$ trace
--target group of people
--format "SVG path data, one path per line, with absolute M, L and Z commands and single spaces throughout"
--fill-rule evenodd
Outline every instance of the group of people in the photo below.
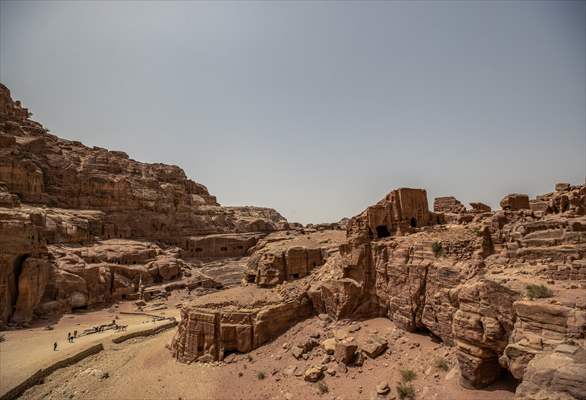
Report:
M 77 330 L 74 330 L 73 336 L 71 333 L 68 333 L 68 342 L 73 343 L 75 337 L 76 339 L 77 337 Z
M 73 343 L 75 338 L 77 338 L 77 330 L 74 330 L 73 335 L 70 331 L 69 333 L 68 331 L 67 340 L 69 343 Z M 53 347 L 53 351 L 57 351 L 58 346 L 58 342 L 54 342 Z

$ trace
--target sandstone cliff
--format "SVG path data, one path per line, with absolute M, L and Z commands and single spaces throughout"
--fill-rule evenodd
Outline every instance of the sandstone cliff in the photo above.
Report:
M 187 252 L 191 247 L 204 249 L 213 256 L 225 256 L 221 250 L 225 248 L 228 255 L 228 244 L 211 251 L 206 243 L 194 247 L 192 239 L 212 234 L 260 232 L 264 234 L 287 226 L 287 221 L 275 210 L 261 207 L 222 207 L 203 185 L 187 178 L 182 168 L 164 164 L 147 164 L 130 159 L 124 152 L 84 146 L 81 142 L 66 140 L 51 134 L 38 123 L 30 119 L 31 114 L 19 102 L 12 100 L 10 91 L 0 83 L 0 328 L 5 322 L 29 322 L 36 313 L 42 315 L 51 310 L 84 307 L 120 297 L 121 293 L 137 289 L 125 280 L 130 279 L 126 272 L 129 268 L 115 269 L 108 260 L 85 260 L 85 264 L 76 261 L 76 267 L 61 261 L 65 258 L 50 245 L 64 245 L 60 251 L 73 259 L 80 256 L 78 251 L 67 246 L 73 244 L 91 246 L 112 239 L 139 239 L 163 255 L 176 246 Z M 130 265 L 122 259 L 133 252 L 132 242 L 115 246 L 119 264 Z M 243 254 L 259 237 L 248 238 L 229 250 Z M 167 273 L 175 268 L 163 267 L 159 276 L 163 280 L 175 279 L 176 275 Z M 170 265 L 180 264 L 181 251 L 168 259 Z M 146 259 L 130 261 L 144 266 L 147 261 L 157 261 L 154 255 Z M 151 274 L 141 274 L 147 279 Z
M 586 186 L 556 185 L 556 191 L 529 202 L 526 195 L 507 195 L 502 203 L 504 209 L 493 213 L 488 206 L 478 203 L 468 211 L 452 198 L 436 202 L 436 213 L 428 212 L 425 191 L 405 188 L 393 191 L 382 200 L 348 221 L 345 241 L 338 245 L 338 251 L 329 250 L 323 265 L 317 265 L 296 278 L 288 274 L 291 259 L 304 268 L 307 257 L 290 257 L 306 251 L 290 238 L 274 237 L 275 246 L 267 248 L 266 239 L 253 248 L 248 274 L 248 282 L 264 286 L 277 285 L 278 293 L 296 292 L 297 305 L 309 298 L 313 314 L 327 314 L 333 319 L 357 319 L 385 316 L 405 330 L 430 334 L 456 349 L 462 385 L 481 388 L 496 381 L 507 371 L 522 383 L 517 392 L 518 399 L 554 398 L 583 399 L 583 373 L 586 362 L 586 218 Z M 173 345 L 175 355 L 179 360 L 200 361 L 223 359 L 222 347 L 231 351 L 247 352 L 264 341 L 254 342 L 254 328 L 246 328 L 246 337 L 252 335 L 245 346 L 231 345 L 234 340 L 216 333 L 213 346 L 199 345 L 203 339 L 192 338 L 199 332 L 208 332 L 206 315 L 215 311 L 217 304 L 197 304 L 186 308 Z M 230 320 L 256 307 L 252 297 L 229 310 L 224 309 L 213 321 Z M 278 323 L 280 332 L 298 320 L 294 319 Z M 288 302 L 282 298 L 273 297 L 273 306 Z M 546 203 L 535 210 L 525 204 Z M 222 333 L 222 323 L 218 321 L 213 329 Z M 250 293 L 265 290 L 252 287 Z M 300 316 L 308 316 L 308 311 L 304 308 Z

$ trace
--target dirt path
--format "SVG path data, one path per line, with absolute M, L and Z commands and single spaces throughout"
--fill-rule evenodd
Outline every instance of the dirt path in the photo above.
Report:
M 122 334 L 110 329 L 103 332 L 79 337 L 72 343 L 67 342 L 67 333 L 77 330 L 79 335 L 86 329 L 97 325 L 110 323 L 114 320 L 120 325 L 127 325 L 127 333 L 154 326 L 153 319 L 143 315 L 129 315 L 121 314 L 120 311 L 134 311 L 132 304 L 124 303 L 117 309 L 93 311 L 83 314 L 66 314 L 53 326 L 53 330 L 47 330 L 42 327 L 4 332 L 5 341 L 0 344 L 0 395 L 2 395 L 38 370 L 88 347 L 95 344 L 110 342 L 113 337 Z M 177 309 L 166 310 L 166 315 L 178 317 Z M 53 351 L 53 342 L 58 342 L 58 351 Z
M 43 385 L 35 386 L 23 395 L 23 399 L 160 399 L 229 400 L 233 399 L 252 400 L 286 399 L 369 400 L 374 397 L 376 384 L 387 381 L 393 392 L 384 399 L 396 398 L 396 385 L 400 380 L 400 368 L 412 368 L 417 378 L 412 382 L 417 399 L 434 400 L 509 400 L 514 397 L 513 388 L 502 384 L 480 391 L 467 390 L 459 386 L 457 369 L 453 350 L 433 341 L 429 336 L 406 333 L 391 344 L 391 351 L 375 359 L 368 359 L 362 367 L 350 367 L 347 372 L 325 377 L 323 381 L 327 387 L 327 393 L 320 394 L 318 385 L 304 381 L 303 377 L 285 373 L 286 368 L 292 366 L 303 372 L 309 365 L 319 364 L 323 355 L 316 350 L 308 360 L 296 360 L 285 347 L 306 338 L 310 333 L 324 330 L 321 322 L 316 318 L 299 324 L 274 341 L 250 353 L 250 358 L 241 354 L 234 363 L 205 364 L 195 363 L 189 365 L 176 362 L 167 348 L 174 334 L 174 329 L 152 337 L 133 339 L 120 345 L 115 345 L 70 367 L 57 371 L 46 379 Z M 376 332 L 386 335 L 396 331 L 394 325 L 387 319 L 376 319 L 362 322 L 360 332 Z M 434 369 L 434 360 L 441 355 L 450 364 L 447 372 Z

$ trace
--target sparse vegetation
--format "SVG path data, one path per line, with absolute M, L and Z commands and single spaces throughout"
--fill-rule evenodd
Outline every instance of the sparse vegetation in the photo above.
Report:
M 412 381 L 416 378 L 416 374 L 413 370 L 409 369 L 402 369 L 401 368 L 400 373 L 404 382 L 408 382 Z
M 436 368 L 443 371 L 448 371 L 449 369 L 449 363 L 443 358 L 439 358 L 435 360 L 435 364 L 434 362 Z
M 530 284 L 526 286 L 527 294 L 527 295 L 530 299 L 541 298 L 545 298 L 552 297 L 553 294 L 551 290 L 547 287 L 544 285 Z
M 402 382 L 397 385 L 397 393 L 399 397 L 401 400 L 406 399 L 414 399 L 415 397 L 415 392 L 414 387 L 410 384 Z
M 435 256 L 436 257 L 444 256 L 445 252 L 441 243 L 436 241 L 432 245 L 432 249 Z
M 258 373 L 257 371 L 257 379 L 262 380 L 264 380 L 266 377 L 265 373 L 263 371 L 259 371 Z
M 320 394 L 325 394 L 329 392 L 329 388 L 327 384 L 323 381 L 321 381 L 317 383 L 317 386 Z

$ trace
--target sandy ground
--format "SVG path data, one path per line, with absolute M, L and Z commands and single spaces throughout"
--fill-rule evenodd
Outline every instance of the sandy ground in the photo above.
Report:
M 514 398 L 514 385 L 502 383 L 484 390 L 466 390 L 458 384 L 458 371 L 453 349 L 436 342 L 429 335 L 402 333 L 388 319 L 377 319 L 359 322 L 360 330 L 354 333 L 355 337 L 374 332 L 392 340 L 389 351 L 375 359 L 368 359 L 362 367 L 350 367 L 345 373 L 337 372 L 335 376 L 327 376 L 323 379 L 328 391 L 321 394 L 317 384 L 306 382 L 301 374 L 289 373 L 295 367 L 302 372 L 311 365 L 320 363 L 326 353 L 319 347 L 313 350 L 308 360 L 295 359 L 289 350 L 293 344 L 308 338 L 311 333 L 320 333 L 322 339 L 341 327 L 336 324 L 327 324 L 314 317 L 297 325 L 276 340 L 246 355 L 238 355 L 234 363 L 194 364 L 187 365 L 175 361 L 166 347 L 174 336 L 174 329 L 153 337 L 133 339 L 120 345 L 115 345 L 70 367 L 62 369 L 49 376 L 42 385 L 35 386 L 23 395 L 24 399 L 218 399 L 376 399 L 376 386 L 382 382 L 388 383 L 392 393 L 380 399 L 398 398 L 395 386 L 401 381 L 400 368 L 411 368 L 417 375 L 412 384 L 416 392 L 415 399 L 460 400 L 505 400 Z M 445 359 L 449 366 L 447 372 L 436 368 L 433 363 L 439 358 Z M 109 376 L 103 379 L 104 371 Z
M 153 319 L 143 315 L 124 315 L 121 311 L 135 312 L 136 308 L 129 301 L 112 308 L 83 313 L 65 314 L 57 323 L 50 325 L 54 328 L 50 330 L 44 329 L 48 324 L 37 323 L 35 328 L 2 332 L 6 341 L 0 343 L 0 395 L 4 393 L 31 375 L 39 369 L 97 343 L 111 343 L 112 338 L 123 333 L 107 330 L 103 332 L 79 337 L 72 343 L 67 342 L 67 335 L 77 330 L 79 335 L 86 329 L 98 325 L 110 323 L 114 320 L 120 325 L 128 325 L 126 333 L 154 326 Z M 154 312 L 152 314 L 179 317 L 179 311 L 172 307 L 167 308 L 169 309 Z M 57 351 L 53 351 L 53 342 L 58 342 Z M 169 302 L 174 302 L 175 298 L 171 298 Z

